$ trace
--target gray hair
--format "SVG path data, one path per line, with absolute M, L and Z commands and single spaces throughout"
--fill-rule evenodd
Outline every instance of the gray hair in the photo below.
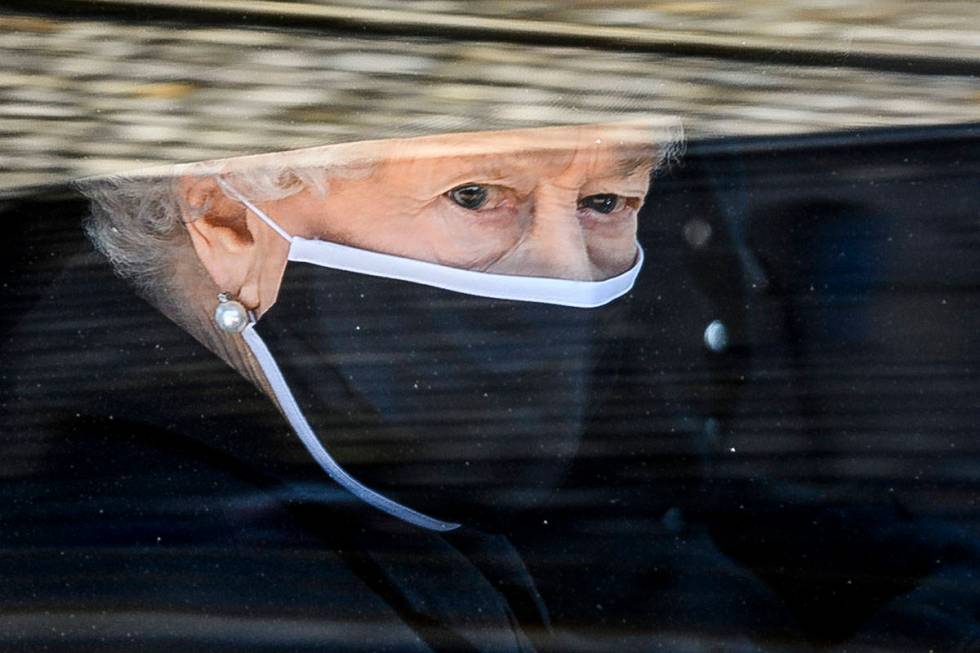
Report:
M 180 263 L 193 265 L 196 260 L 184 221 L 203 215 L 209 207 L 192 208 L 186 205 L 178 188 L 179 175 L 174 174 L 128 176 L 122 175 L 85 179 L 74 182 L 74 187 L 90 201 L 90 212 L 84 223 L 84 230 L 96 249 L 108 259 L 118 275 L 133 284 L 139 293 L 173 318 L 181 321 L 186 302 L 181 301 L 183 289 L 175 274 Z M 253 168 L 245 172 L 238 171 L 223 176 L 240 192 L 253 201 L 270 201 L 287 197 L 309 187 L 322 194 L 327 192 L 326 169 Z
M 114 176 L 75 182 L 75 188 L 90 200 L 90 212 L 84 223 L 85 232 L 98 251 L 108 258 L 117 274 L 135 285 L 139 292 L 155 303 L 171 304 L 170 297 L 174 289 L 173 276 L 175 257 L 191 245 L 189 236 L 183 226 L 181 207 L 176 187 L 177 178 L 170 176 L 156 176 L 136 177 Z

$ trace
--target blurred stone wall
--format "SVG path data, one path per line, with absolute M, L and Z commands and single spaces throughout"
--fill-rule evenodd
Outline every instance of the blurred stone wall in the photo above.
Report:
M 867 127 L 980 121 L 980 90 L 971 74 L 912 73 L 856 67 L 799 65 L 633 51 L 628 45 L 607 49 L 289 29 L 26 15 L 6 11 L 0 21 L 0 191 L 152 165 L 387 136 L 574 123 L 624 118 L 632 114 L 671 114 L 683 117 L 688 137 L 797 133 Z M 937 48 L 951 57 L 977 55 L 977 3 L 808 2 L 799 4 L 758 2 L 525 2 L 389 2 L 391 8 L 466 18 L 461 8 L 473 14 L 559 21 L 577 25 L 627 24 L 657 30 L 668 22 L 672 28 L 745 35 L 746 43 L 770 33 L 816 45 L 822 39 L 846 40 L 851 51 L 882 45 Z
M 783 37 L 824 46 L 830 43 L 848 43 L 862 51 L 877 45 L 900 46 L 911 54 L 928 47 L 936 47 L 952 55 L 980 47 L 980 11 L 975 2 L 939 0 L 920 1 L 870 0 L 796 0 L 790 3 L 767 0 L 518 0 L 374 0 L 370 6 L 376 10 L 411 11 L 423 14 L 509 18 L 590 26 L 642 27 L 651 30 L 691 31 L 705 35 L 738 35 L 749 40 L 770 36 Z M 364 0 L 304 0 L 310 5 L 364 7 Z

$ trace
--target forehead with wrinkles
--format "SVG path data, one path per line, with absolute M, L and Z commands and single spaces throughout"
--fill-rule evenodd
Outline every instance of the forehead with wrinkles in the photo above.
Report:
M 306 149 L 207 161 L 177 166 L 176 174 L 201 176 L 212 174 L 273 178 L 299 171 L 324 171 L 339 178 L 356 178 L 371 174 L 383 166 L 398 167 L 401 171 L 425 174 L 425 170 L 439 170 L 443 177 L 448 171 L 459 170 L 461 178 L 479 173 L 491 181 L 494 176 L 545 176 L 557 174 L 576 160 L 582 174 L 617 176 L 646 175 L 670 154 L 679 141 L 681 131 L 678 121 L 664 118 L 618 123 L 487 132 L 456 133 L 422 137 L 338 144 Z M 584 153 L 591 157 L 587 164 L 583 159 Z

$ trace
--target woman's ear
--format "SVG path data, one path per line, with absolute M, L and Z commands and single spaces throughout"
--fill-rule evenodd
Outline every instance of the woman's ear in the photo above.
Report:
M 188 177 L 180 177 L 177 184 L 183 221 L 187 229 L 197 256 L 219 291 L 231 293 L 247 307 L 255 309 L 262 303 L 260 288 L 264 265 L 267 260 L 264 244 L 268 242 L 267 235 L 259 231 L 265 226 L 239 202 L 227 196 L 220 187 L 214 177 Z

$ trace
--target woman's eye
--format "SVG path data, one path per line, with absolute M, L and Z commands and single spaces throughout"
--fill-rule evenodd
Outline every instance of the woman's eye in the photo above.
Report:
M 578 203 L 578 208 L 591 210 L 603 214 L 611 214 L 624 208 L 626 202 L 624 198 L 615 194 L 599 194 L 582 198 Z
M 474 184 L 467 184 L 448 191 L 448 197 L 455 203 L 461 207 L 470 210 L 476 210 L 484 206 L 487 202 L 489 195 L 489 189 L 485 186 Z

